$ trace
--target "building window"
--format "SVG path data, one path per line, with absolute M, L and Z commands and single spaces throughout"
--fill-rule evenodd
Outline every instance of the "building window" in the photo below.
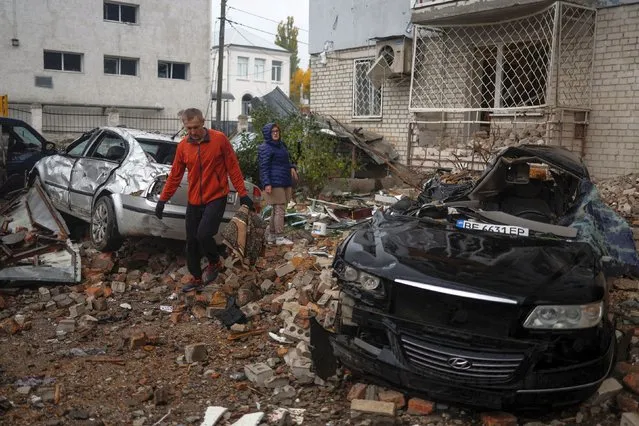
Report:
M 237 69 L 237 73 L 239 78 L 248 78 L 248 74 L 249 58 L 247 57 L 238 57 Z
M 176 79 L 187 80 L 188 64 L 182 63 L 178 63 L 159 61 L 158 64 L 158 77 L 161 78 Z
M 51 70 L 57 70 L 78 72 L 82 72 L 82 54 L 64 52 L 44 51 L 43 59 L 44 65 L 44 69 Z
M 272 61 L 272 75 L 271 80 L 277 82 L 281 82 L 282 80 L 282 62 L 280 61 Z
M 353 96 L 353 117 L 360 118 L 378 118 L 382 116 L 382 95 L 381 88 L 375 88 L 367 74 L 374 61 L 371 59 L 359 59 L 354 61 Z
M 248 116 L 250 115 L 251 111 L 251 102 L 253 98 L 250 94 L 244 94 L 242 98 L 242 114 Z
M 104 20 L 111 21 L 127 23 L 137 23 L 137 17 L 138 5 L 131 5 L 116 3 L 104 2 Z
M 138 63 L 138 59 L 124 58 L 116 57 L 112 57 L 104 56 L 104 74 L 124 75 L 137 76 Z
M 257 80 L 265 80 L 265 59 L 257 59 L 256 57 L 254 65 L 254 79 Z

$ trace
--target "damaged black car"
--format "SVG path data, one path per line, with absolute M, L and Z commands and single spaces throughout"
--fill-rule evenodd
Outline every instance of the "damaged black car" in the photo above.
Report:
M 626 222 L 602 202 L 585 166 L 578 157 L 560 147 L 525 145 L 503 149 L 492 161 L 482 175 L 471 185 L 444 185 L 437 178 L 427 184 L 418 202 L 401 202 L 388 211 L 376 213 L 369 226 L 351 233 L 339 246 L 333 265 L 340 287 L 340 299 L 334 324 L 311 322 L 312 355 L 317 374 L 324 378 L 333 375 L 338 362 L 354 371 L 434 399 L 490 408 L 535 408 L 577 403 L 589 397 L 609 374 L 613 364 L 616 339 L 608 308 L 607 278 L 613 275 L 634 274 L 639 263 L 631 231 Z

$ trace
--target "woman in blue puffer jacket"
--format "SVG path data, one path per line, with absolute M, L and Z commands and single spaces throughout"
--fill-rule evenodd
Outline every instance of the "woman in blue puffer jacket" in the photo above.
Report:
M 265 200 L 273 208 L 266 242 L 282 245 L 293 244 L 293 242 L 283 236 L 285 212 L 285 208 L 292 197 L 292 185 L 298 178 L 296 168 L 292 163 L 286 146 L 281 139 L 280 128 L 274 123 L 269 123 L 264 126 L 262 130 L 264 141 L 258 148 L 258 158 L 261 184 L 265 195 Z

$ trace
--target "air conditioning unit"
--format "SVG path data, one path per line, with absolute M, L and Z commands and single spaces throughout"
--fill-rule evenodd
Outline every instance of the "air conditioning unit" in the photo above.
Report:
M 399 77 L 411 73 L 412 61 L 412 39 L 405 37 L 398 37 L 378 41 L 376 45 L 376 60 L 368 71 L 368 75 L 374 85 L 378 87 L 382 85 L 384 80 L 390 78 Z

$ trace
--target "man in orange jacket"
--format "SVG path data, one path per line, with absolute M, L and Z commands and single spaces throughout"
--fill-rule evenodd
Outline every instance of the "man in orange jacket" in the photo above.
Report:
M 187 266 L 192 276 L 192 280 L 183 287 L 183 291 L 190 291 L 214 280 L 223 266 L 214 237 L 218 231 L 223 217 L 229 192 L 228 177 L 240 196 L 240 202 L 251 209 L 253 205 L 244 184 L 244 179 L 235 153 L 227 137 L 221 132 L 205 128 L 203 114 L 199 109 L 191 108 L 185 110 L 182 115 L 183 124 L 187 134 L 178 145 L 170 173 L 156 206 L 155 214 L 161 220 L 166 202 L 174 195 L 183 177 L 184 171 L 188 170 L 188 203 L 186 212 Z M 208 258 L 209 263 L 203 275 L 200 262 L 203 255 Z

